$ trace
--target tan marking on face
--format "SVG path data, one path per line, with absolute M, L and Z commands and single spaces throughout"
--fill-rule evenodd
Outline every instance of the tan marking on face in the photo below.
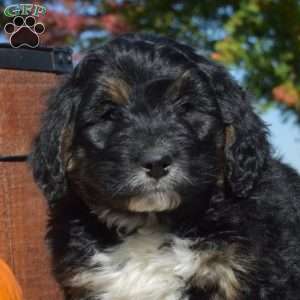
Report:
M 214 300 L 224 299 L 229 300 L 239 300 L 240 294 L 242 287 L 245 283 L 242 283 L 240 278 L 241 276 L 246 277 L 253 268 L 253 259 L 242 254 L 237 245 L 229 245 L 224 250 L 211 250 L 203 251 L 199 256 L 200 263 L 198 267 L 198 270 L 193 279 L 193 285 L 204 290 L 215 290 L 215 292 L 211 299 Z
M 62 161 L 67 170 L 67 171 L 71 170 L 73 166 L 73 162 L 71 148 L 73 136 L 73 128 L 71 128 L 68 126 L 63 129 L 61 133 L 60 140 L 59 154 Z
M 230 125 L 225 128 L 225 142 L 226 146 L 230 146 L 234 144 L 236 138 L 235 135 L 235 130 L 233 126 L 231 125 Z
M 86 153 L 85 154 L 85 149 L 81 147 L 78 147 L 78 148 L 72 151 L 72 157 L 67 161 L 67 165 L 66 168 L 70 176 L 71 174 L 73 178 L 76 179 L 76 176 L 73 176 L 77 174 L 76 172 L 81 166 L 81 162 L 85 159 Z
M 123 80 L 119 78 L 106 78 L 103 83 L 105 91 L 111 96 L 111 99 L 113 103 L 120 104 L 124 104 L 128 103 L 129 97 L 131 90 L 130 86 Z
M 184 89 L 184 87 L 190 79 L 191 77 L 191 70 L 186 70 L 186 71 L 179 75 L 174 81 L 168 88 L 165 94 L 166 97 L 169 98 L 175 98 L 180 96 Z

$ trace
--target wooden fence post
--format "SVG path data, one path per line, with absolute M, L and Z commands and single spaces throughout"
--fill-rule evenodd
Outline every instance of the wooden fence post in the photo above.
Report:
M 33 181 L 30 169 L 25 159 L 30 150 L 32 139 L 38 129 L 40 117 L 40 113 L 43 109 L 47 92 L 57 84 L 63 73 L 68 73 L 72 68 L 71 54 L 69 50 L 44 48 L 32 49 L 15 49 L 1 45 L 0 50 L 0 178 L 0 256 L 12 269 L 23 290 L 24 300 L 58 300 L 63 298 L 51 274 L 49 257 L 44 240 L 46 219 L 46 202 Z

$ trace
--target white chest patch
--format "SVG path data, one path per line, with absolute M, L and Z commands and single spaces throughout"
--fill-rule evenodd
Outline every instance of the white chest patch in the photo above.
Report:
M 184 240 L 169 234 L 162 228 L 155 226 L 140 228 L 137 233 L 126 238 L 124 242 L 115 247 L 107 249 L 105 251 L 96 253 L 90 260 L 90 268 L 81 271 L 72 278 L 68 285 L 75 287 L 84 287 L 90 291 L 90 295 L 100 300 L 186 300 L 184 293 L 187 287 L 187 281 L 195 274 L 198 264 L 199 257 L 191 248 L 193 242 L 189 240 Z

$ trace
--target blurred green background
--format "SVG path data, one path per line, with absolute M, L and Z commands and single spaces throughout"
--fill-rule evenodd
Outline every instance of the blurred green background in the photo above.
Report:
M 115 0 L 91 1 L 62 0 L 58 1 L 34 1 L 39 4 L 47 6 L 47 12 L 45 16 L 41 16 L 37 19 L 45 24 L 46 30 L 41 37 L 41 44 L 53 46 L 70 45 L 74 50 L 74 58 L 77 62 L 87 49 L 123 32 L 144 31 L 162 34 L 179 40 L 197 48 L 199 52 L 218 62 L 226 65 L 237 80 L 256 97 L 255 107 L 267 123 L 271 123 L 272 140 L 285 160 L 300 170 L 300 44 L 300 0 L 241 0 L 215 1 L 211 0 L 185 1 L 158 0 L 146 1 L 119 1 Z M 6 6 L 17 2 L 0 0 L 0 4 L 2 12 Z M 2 27 L 11 20 L 2 13 L 0 23 Z M 3 34 L 2 41 L 9 38 Z

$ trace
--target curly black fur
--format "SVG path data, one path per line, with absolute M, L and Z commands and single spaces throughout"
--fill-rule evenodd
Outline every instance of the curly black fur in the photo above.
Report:
M 215 276 L 207 279 L 202 272 L 187 281 L 180 299 L 275 300 L 298 300 L 300 295 L 300 179 L 296 172 L 273 157 L 267 138 L 267 128 L 251 108 L 249 95 L 238 86 L 224 68 L 195 53 L 193 49 L 166 38 L 137 34 L 128 34 L 115 39 L 88 54 L 76 68 L 71 76 L 50 100 L 44 116 L 41 130 L 35 141 L 31 159 L 34 177 L 48 200 L 50 217 L 48 237 L 53 259 L 54 272 L 65 291 L 66 299 L 107 299 L 101 290 L 91 293 L 92 286 L 71 286 L 70 279 L 88 269 L 96 273 L 100 265 L 92 265 L 89 260 L 94 255 L 121 245 L 126 239 L 135 235 L 149 215 L 156 215 L 158 223 L 167 226 L 169 233 L 179 238 L 196 241 L 190 251 L 216 251 L 214 264 L 207 264 Z M 229 288 L 229 282 L 218 268 L 222 256 L 221 266 L 234 273 L 238 281 Z M 155 157 L 169 159 L 153 173 L 157 180 L 147 175 Z M 117 213 L 119 220 L 110 224 L 104 212 Z M 163 193 L 159 202 L 153 199 Z M 171 247 L 167 241 L 161 247 Z M 229 257 L 235 259 L 230 266 Z

